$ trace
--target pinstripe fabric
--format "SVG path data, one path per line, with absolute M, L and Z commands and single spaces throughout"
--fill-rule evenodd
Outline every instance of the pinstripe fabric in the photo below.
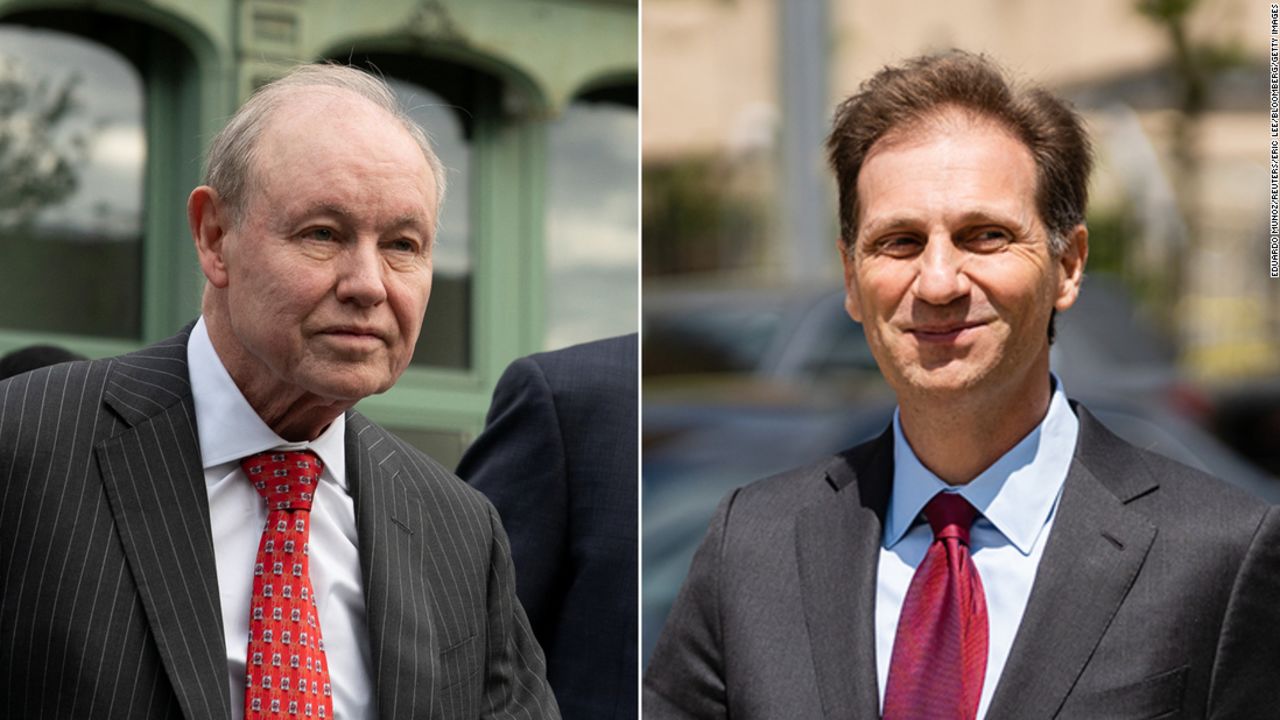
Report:
M 208 527 L 173 526 L 165 519 L 164 508 L 180 502 L 206 506 L 202 487 L 189 481 L 200 477 L 181 340 L 174 340 L 113 360 L 57 366 L 20 376 L 0 386 L 0 716 L 30 718 L 92 717 L 107 718 L 223 717 L 227 711 L 227 691 L 220 677 L 225 666 Z M 177 572 L 182 580 L 169 581 L 166 574 Z
M 186 365 L 186 331 L 172 339 L 119 358 L 54 366 L 0 383 L 0 718 L 229 718 L 229 697 L 214 559 Z M 559 717 L 544 678 L 542 658 L 515 597 L 507 543 L 489 504 L 438 465 L 353 412 L 348 417 L 347 456 L 356 512 L 380 717 L 388 718 Z
M 374 670 L 381 716 L 388 718 L 559 718 L 559 714 L 545 677 L 544 659 L 516 597 L 508 542 L 492 506 L 477 492 L 456 479 L 448 470 L 354 412 L 347 418 L 348 475 L 355 501 Z

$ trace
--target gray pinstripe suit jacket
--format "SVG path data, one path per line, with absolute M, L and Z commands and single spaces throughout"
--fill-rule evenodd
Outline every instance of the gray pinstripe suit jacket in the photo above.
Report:
M 124 357 L 50 367 L 0 383 L 0 718 L 227 718 L 230 703 L 214 555 L 187 368 L 186 332 Z M 383 718 L 558 718 L 555 702 L 545 681 L 544 662 L 515 594 L 509 547 L 494 510 L 481 496 L 430 459 L 353 411 L 347 415 L 347 472 L 354 498 L 378 708 Z

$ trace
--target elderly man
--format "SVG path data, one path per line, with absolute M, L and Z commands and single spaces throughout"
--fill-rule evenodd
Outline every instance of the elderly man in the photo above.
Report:
M 187 213 L 206 284 L 200 319 L 173 338 L 123 357 L 57 366 L 0 385 L 0 717 L 170 718 L 558 718 L 543 671 L 543 658 L 516 598 L 508 545 L 494 510 L 483 498 L 434 462 L 350 409 L 360 398 L 389 389 L 410 362 L 431 287 L 433 242 L 444 184 L 444 171 L 421 130 L 400 112 L 387 86 L 358 70 L 333 66 L 304 66 L 256 92 L 211 144 L 205 185 L 191 192 Z
M 824 462 L 749 485 L 722 501 L 653 655 L 643 686 L 646 718 L 1039 718 L 1270 717 L 1275 715 L 1280 636 L 1280 516 L 1231 486 L 1121 441 L 1073 402 L 1048 370 L 1053 314 L 1071 307 L 1080 289 L 1088 248 L 1084 222 L 1090 154 L 1082 122 L 1065 104 L 1040 89 L 1014 87 L 984 58 L 954 51 L 883 69 L 838 109 L 828 147 L 839 185 L 842 256 L 849 315 L 863 324 L 872 351 L 900 403 L 891 426 L 878 438 Z

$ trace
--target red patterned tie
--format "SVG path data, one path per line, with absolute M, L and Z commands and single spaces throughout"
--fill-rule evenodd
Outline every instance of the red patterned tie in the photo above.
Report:
M 243 459 L 240 465 L 260 495 L 267 501 L 268 514 L 255 563 L 248 644 L 245 707 L 245 718 L 333 718 L 332 693 L 309 568 L 308 553 L 310 510 L 323 465 L 314 452 L 269 451 Z
M 977 512 L 962 496 L 952 493 L 939 493 L 923 508 L 935 538 L 913 577 L 900 614 L 885 695 L 883 720 L 972 720 L 976 716 L 986 669 L 988 641 L 988 622 L 983 586 L 968 551 L 970 528 Z

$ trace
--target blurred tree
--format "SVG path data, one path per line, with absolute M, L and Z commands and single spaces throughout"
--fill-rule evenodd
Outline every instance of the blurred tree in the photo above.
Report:
M 1169 66 L 1175 82 L 1172 106 L 1176 111 L 1172 119 L 1170 153 L 1172 168 L 1170 177 L 1186 229 L 1186 252 L 1172 254 L 1163 279 L 1156 279 L 1147 287 L 1156 305 L 1166 308 L 1166 325 L 1173 326 L 1179 305 L 1178 300 L 1187 297 L 1187 262 L 1195 262 L 1204 240 L 1203 213 L 1200 206 L 1203 157 L 1200 146 L 1200 133 L 1205 114 L 1212 105 L 1214 80 L 1223 72 L 1247 65 L 1248 61 L 1237 43 L 1193 39 L 1188 31 L 1190 17 L 1201 0 L 1137 0 L 1136 8 L 1139 13 L 1163 28 L 1169 43 Z
M 74 97 L 81 78 L 73 73 L 55 87 L 48 78 L 36 78 L 16 59 L 0 56 L 0 229 L 27 225 L 41 209 L 57 204 L 71 195 L 78 186 L 77 167 L 85 156 L 86 141 L 82 133 L 59 138 L 57 131 L 59 125 L 78 112 L 80 106 Z
M 745 188 L 735 184 L 733 180 L 747 174 L 730 166 L 729 161 L 717 156 L 695 156 L 665 163 L 649 161 L 642 168 L 642 220 L 643 270 L 646 275 L 656 275 L 729 270 L 760 266 L 763 261 L 767 220 L 764 198 L 760 197 L 758 188 Z
M 1197 138 L 1199 120 L 1204 110 L 1206 93 L 1205 73 L 1198 62 L 1186 29 L 1187 18 L 1199 0 L 1137 0 L 1138 12 L 1164 28 L 1170 44 L 1172 68 L 1179 84 L 1178 95 L 1174 105 L 1178 112 L 1174 117 L 1172 126 L 1171 161 L 1174 167 L 1171 179 L 1187 230 L 1187 257 L 1194 257 L 1199 239 L 1198 213 L 1195 206 L 1196 186 L 1200 168 Z M 1167 316 L 1160 319 L 1172 323 L 1178 298 L 1183 297 L 1184 274 L 1181 257 L 1175 253 L 1170 256 L 1170 264 L 1165 273 L 1168 282 L 1155 285 L 1163 289 L 1154 300 L 1158 306 L 1168 308 Z

